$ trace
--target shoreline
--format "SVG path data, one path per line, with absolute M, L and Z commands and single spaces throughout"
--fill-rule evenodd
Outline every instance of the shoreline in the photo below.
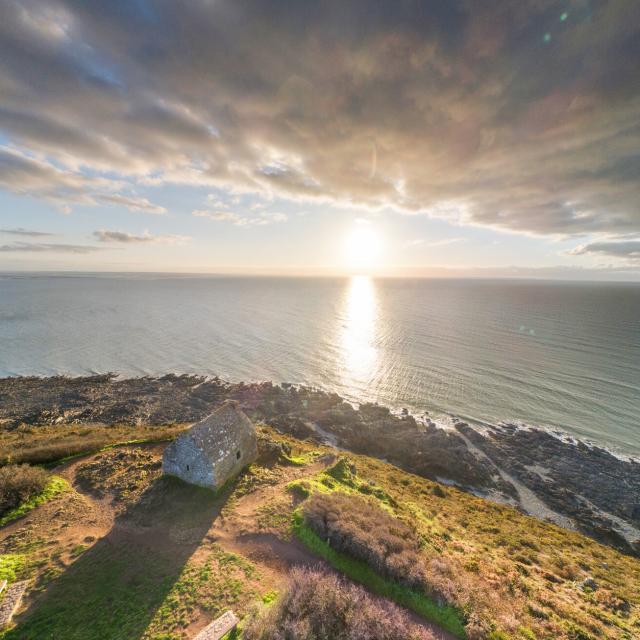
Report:
M 70 371 L 28 374 L 0 372 L 0 381 L 23 379 L 44 380 L 59 379 L 66 380 L 98 378 L 108 376 L 117 381 L 125 381 L 139 379 L 159 379 L 169 375 L 178 378 L 196 378 L 206 381 L 219 381 L 229 386 L 245 384 L 269 384 L 309 390 L 331 395 L 338 395 L 355 408 L 362 404 L 378 404 L 388 409 L 394 416 L 401 417 L 406 410 L 418 423 L 432 422 L 436 426 L 444 430 L 455 430 L 454 422 L 465 422 L 480 431 L 503 427 L 543 431 L 559 439 L 564 443 L 574 445 L 580 444 L 605 450 L 613 456 L 623 461 L 640 463 L 640 446 L 627 442 L 615 444 L 605 439 L 574 433 L 571 427 L 506 417 L 493 419 L 476 417 L 442 409 L 420 408 L 407 403 L 403 405 L 383 401 L 359 399 L 340 390 L 326 387 L 316 383 L 296 383 L 283 380 L 251 378 L 250 382 L 230 376 L 190 371 L 169 370 L 162 372 L 147 372 L 143 371 L 128 373 L 105 371 L 88 370 L 76 373 Z
M 355 405 L 333 392 L 291 383 L 253 382 L 229 382 L 216 377 L 168 374 L 160 377 L 131 378 L 102 374 L 91 376 L 37 376 L 0 378 L 0 429 L 13 429 L 22 423 L 31 425 L 116 424 L 155 425 L 197 421 L 225 398 L 237 399 L 251 416 L 295 437 L 328 441 L 342 449 L 385 459 L 406 471 L 446 483 L 488 499 L 512 505 L 526 513 L 577 530 L 625 552 L 640 556 L 640 460 L 634 456 L 623 456 L 596 443 L 584 441 L 558 430 L 507 422 L 494 425 L 477 425 L 450 415 L 446 425 L 428 414 L 414 416 L 406 410 L 394 410 L 367 402 Z

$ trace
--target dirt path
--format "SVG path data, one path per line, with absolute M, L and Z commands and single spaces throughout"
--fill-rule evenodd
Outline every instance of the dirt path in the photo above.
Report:
M 287 499 L 287 503 L 282 505 L 288 511 L 293 507 L 293 499 L 285 486 L 293 480 L 310 476 L 326 468 L 326 464 L 316 463 L 305 468 L 289 470 L 284 480 L 274 485 L 261 487 L 241 498 L 234 504 L 233 513 L 228 517 L 215 522 L 209 533 L 226 550 L 244 555 L 260 566 L 269 575 L 269 581 L 282 587 L 286 585 L 291 568 L 297 566 L 321 567 L 326 570 L 333 571 L 328 563 L 310 552 L 296 539 L 290 536 L 287 530 L 277 527 L 259 527 L 260 511 L 274 502 L 282 501 L 284 495 Z M 436 625 L 425 620 L 410 610 L 405 610 L 414 623 L 430 631 L 437 640 L 456 640 L 455 636 L 443 630 Z
M 331 571 L 328 564 L 310 552 L 290 534 L 290 514 L 295 505 L 293 495 L 285 489 L 288 482 L 316 474 L 328 466 L 332 460 L 319 461 L 304 467 L 278 467 L 277 483 L 261 485 L 229 503 L 188 503 L 189 488 L 167 487 L 157 472 L 148 485 L 123 503 L 115 500 L 112 494 L 89 491 L 78 482 L 77 474 L 80 466 L 98 461 L 104 452 L 72 460 L 55 469 L 54 473 L 66 479 L 74 490 L 40 507 L 0 531 L 0 552 L 9 553 L 19 544 L 29 545 L 31 540 L 46 538 L 49 549 L 62 550 L 48 561 L 50 568 L 61 574 L 74 565 L 76 550 L 81 547 L 89 548 L 73 569 L 77 576 L 90 576 L 96 564 L 106 557 L 122 564 L 133 579 L 150 564 L 149 558 L 164 558 L 163 572 L 177 575 L 188 561 L 205 561 L 214 542 L 224 550 L 246 557 L 257 566 L 260 576 L 259 591 L 283 590 L 286 586 L 291 568 L 297 566 L 320 566 Z M 42 592 L 33 591 L 25 597 L 23 612 L 37 602 L 58 597 L 49 588 Z M 414 622 L 428 629 L 439 640 L 454 640 L 453 636 L 439 629 L 411 612 L 407 612 Z M 159 460 L 163 445 L 135 446 L 118 448 L 129 452 L 142 451 Z M 201 612 L 190 623 L 188 633 L 193 635 L 210 621 L 208 615 Z M 108 458 L 105 462 L 107 470 L 111 470 Z

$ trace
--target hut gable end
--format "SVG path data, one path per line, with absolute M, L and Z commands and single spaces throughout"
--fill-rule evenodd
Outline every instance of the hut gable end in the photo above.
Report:
M 179 437 L 165 449 L 163 460 L 163 471 L 167 474 L 177 476 L 187 482 L 216 490 L 257 457 L 257 440 L 254 426 L 235 401 L 226 401 L 213 413 L 195 425 Z

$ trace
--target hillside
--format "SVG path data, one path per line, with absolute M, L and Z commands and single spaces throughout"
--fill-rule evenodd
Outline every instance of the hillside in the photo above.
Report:
M 171 436 L 173 425 L 198 421 L 225 399 L 236 399 L 249 416 L 295 438 L 315 440 L 388 461 L 405 470 L 430 479 L 447 482 L 472 493 L 514 506 L 529 514 L 581 532 L 622 551 L 640 556 L 640 460 L 617 456 L 603 447 L 570 438 L 563 433 L 502 423 L 487 428 L 450 416 L 444 429 L 427 414 L 414 416 L 405 411 L 394 412 L 377 404 L 352 405 L 337 394 L 292 384 L 252 383 L 230 383 L 217 378 L 182 375 L 122 379 L 110 374 L 86 377 L 0 378 L 0 460 L 43 462 L 129 438 L 158 440 Z
M 30 580 L 22 607 L 3 640 L 57 639 L 108 640 L 112 639 L 167 640 L 187 639 L 229 607 L 245 620 L 246 638 L 280 637 L 255 634 L 279 623 L 288 602 L 288 615 L 310 615 L 290 607 L 293 600 L 288 584 L 293 571 L 303 567 L 332 569 L 365 585 L 374 598 L 369 606 L 387 608 L 389 597 L 402 606 L 385 614 L 399 617 L 416 638 L 565 639 L 631 639 L 640 636 L 640 561 L 584 536 L 524 515 L 510 506 L 499 505 L 403 471 L 383 461 L 288 437 L 261 425 L 261 459 L 216 495 L 161 475 L 160 462 L 164 443 L 122 445 L 68 460 L 51 471 L 68 484 L 31 510 L 0 528 L 0 573 L 11 581 Z M 392 532 L 406 561 L 423 568 L 409 579 L 400 564 L 370 557 L 362 550 L 388 544 L 383 529 Z M 330 510 L 331 530 L 319 535 L 317 509 Z M 84 437 L 91 438 L 93 427 L 84 427 Z

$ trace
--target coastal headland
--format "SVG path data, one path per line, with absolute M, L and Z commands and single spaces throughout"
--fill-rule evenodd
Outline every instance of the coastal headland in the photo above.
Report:
M 118 441 L 118 428 L 136 426 L 136 440 L 170 437 L 183 425 L 199 420 L 225 399 L 236 399 L 249 416 L 287 435 L 386 460 L 401 469 L 518 508 L 523 512 L 585 534 L 624 553 L 640 555 L 640 461 L 615 455 L 605 448 L 568 437 L 559 432 L 508 424 L 479 427 L 453 417 L 445 429 L 427 416 L 414 416 L 405 411 L 397 413 L 377 404 L 352 405 L 335 393 L 286 383 L 230 383 L 217 378 L 170 374 L 161 377 L 119 378 L 113 374 L 81 377 L 17 377 L 0 379 L 0 456 L 13 456 L 13 461 L 47 462 L 91 448 Z M 94 430 L 88 437 L 65 444 L 64 432 L 59 427 L 90 424 Z M 49 432 L 24 433 L 30 427 L 54 429 Z
M 325 628 L 325 638 L 408 640 L 598 640 L 631 640 L 640 628 L 640 564 L 636 545 L 622 534 L 633 530 L 632 499 L 637 463 L 555 435 L 506 425 L 482 430 L 453 419 L 445 429 L 428 418 L 369 404 L 354 407 L 335 394 L 288 384 L 231 384 L 222 380 L 168 375 L 160 378 L 119 379 L 111 375 L 76 378 L 11 378 L 0 380 L 0 493 L 4 499 L 0 521 L 0 580 L 9 585 L 3 600 L 2 640 L 65 638 L 69 640 L 191 640 L 207 633 L 224 612 L 232 611 L 240 623 L 224 640 L 268 640 L 279 637 L 311 638 L 304 630 Z M 163 473 L 162 460 L 172 440 L 230 399 L 250 417 L 255 429 L 257 457 L 213 491 Z M 613 476 L 608 484 L 598 477 L 603 467 Z M 601 519 L 590 523 L 586 504 Z M 21 498 L 9 503 L 13 490 L 21 490 Z M 294 629 L 290 636 L 278 635 L 282 629 Z

